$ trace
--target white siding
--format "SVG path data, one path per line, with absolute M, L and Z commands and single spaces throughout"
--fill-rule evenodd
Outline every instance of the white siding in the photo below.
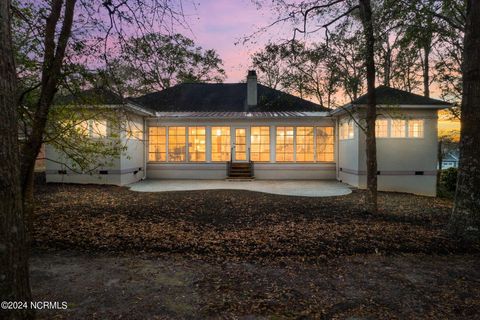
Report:
M 46 144 L 46 158 L 51 160 L 46 161 L 46 182 L 67 183 L 92 184 L 101 184 L 124 185 L 138 181 L 143 178 L 144 172 L 144 159 L 143 152 L 144 144 L 142 140 L 128 138 L 123 133 L 120 138 L 123 144 L 127 146 L 127 150 L 122 154 L 108 161 L 112 165 L 98 168 L 87 173 L 79 173 L 69 169 L 71 162 L 64 153 L 57 150 L 51 145 Z M 137 115 L 129 114 L 128 119 L 135 121 L 141 130 L 143 130 L 143 118 Z M 100 174 L 100 171 L 106 171 L 106 174 Z
M 377 138 L 377 157 L 379 174 L 378 179 L 378 190 L 385 191 L 406 192 L 430 196 L 436 196 L 436 175 L 437 161 L 436 157 L 437 141 L 437 110 L 410 109 L 406 110 L 395 110 L 394 117 L 399 117 L 403 119 L 424 119 L 424 138 L 391 138 Z M 357 127 L 355 131 L 356 137 L 352 140 L 343 140 L 339 142 L 339 179 L 356 187 L 366 188 L 366 151 L 365 134 Z

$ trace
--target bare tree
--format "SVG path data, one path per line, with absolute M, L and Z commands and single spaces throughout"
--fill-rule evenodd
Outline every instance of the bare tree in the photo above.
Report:
M 211 49 L 206 50 L 196 45 L 194 41 L 180 34 L 166 35 L 158 33 L 150 33 L 137 38 L 129 38 L 123 49 L 121 60 L 128 62 L 128 64 L 134 71 L 139 80 L 136 84 L 138 89 L 146 93 L 155 90 L 162 90 L 183 82 L 222 82 L 225 77 L 225 73 L 222 67 L 223 62 L 219 57 L 215 50 Z
M 265 85 L 274 89 L 278 89 L 282 82 L 284 70 L 283 61 L 282 49 L 281 45 L 273 43 L 268 43 L 265 48 L 252 54 L 251 59 L 253 68 L 258 69 L 259 71 L 259 80 Z
M 45 130 L 54 98 L 68 70 L 66 63 L 75 51 L 85 49 L 89 39 L 95 47 L 102 41 L 104 50 L 103 58 L 107 59 L 109 38 L 115 31 L 118 39 L 123 39 L 124 30 L 118 22 L 136 24 L 140 30 L 144 31 L 156 24 L 165 23 L 165 16 L 173 17 L 170 22 L 177 21 L 174 17 L 183 16 L 181 9 L 177 11 L 172 8 L 170 0 L 133 1 L 132 2 L 112 0 L 97 2 L 69 0 L 56 0 L 34 3 L 18 0 L 13 3 L 9 0 L 0 2 L 0 77 L 2 121 L 0 125 L 1 156 L 0 169 L 2 174 L 0 186 L 2 213 L 0 247 L 0 290 L 2 301 L 31 301 L 28 268 L 28 222 L 33 210 L 33 187 L 34 165 L 42 144 L 45 140 Z M 20 91 L 17 86 L 12 44 L 12 21 L 10 11 L 19 19 L 26 23 L 28 31 L 22 34 L 25 39 L 34 38 L 32 42 L 38 42 L 33 51 L 33 57 L 27 54 L 22 57 L 33 60 L 36 65 L 36 76 L 31 77 L 32 81 L 26 81 Z M 78 10 L 83 10 L 83 15 L 101 36 L 75 41 L 75 46 L 70 46 L 74 21 L 74 13 Z M 33 107 L 28 111 L 29 120 L 21 146 L 18 145 L 19 121 L 16 108 L 23 107 L 23 101 L 28 95 Z M 19 311 L 13 311 L 7 316 L 14 319 L 29 318 L 32 314 Z M 29 15 L 19 9 L 20 4 L 29 9 Z M 88 38 L 89 34 L 84 32 L 82 23 L 79 34 Z M 101 8 L 106 11 L 106 15 L 99 14 Z M 31 72 L 19 67 L 19 72 Z M 88 49 L 81 54 L 88 57 Z M 31 13 L 38 8 L 37 14 Z M 146 19 L 147 11 L 150 19 Z
M 27 138 L 21 150 L 21 172 L 22 194 L 24 202 L 24 207 L 28 214 L 33 210 L 33 182 L 35 161 L 40 150 L 47 122 L 49 110 L 56 92 L 65 55 L 72 27 L 76 0 L 52 0 L 50 15 L 46 19 L 44 43 L 44 56 L 43 60 L 40 93 L 33 117 L 31 132 Z M 57 36 L 57 29 L 61 30 Z M 61 20 L 63 11 L 63 19 Z
M 342 19 L 351 15 L 356 12 L 360 12 L 360 17 L 365 45 L 363 52 L 363 60 L 366 68 L 367 88 L 367 103 L 365 132 L 366 136 L 367 195 L 365 199 L 365 211 L 372 213 L 377 213 L 377 170 L 376 147 L 375 131 L 376 109 L 375 82 L 376 77 L 375 64 L 375 47 L 374 24 L 370 0 L 359 0 L 354 6 L 351 2 L 343 0 L 303 2 L 297 5 L 287 4 L 282 1 L 276 2 L 281 6 L 285 6 L 288 10 L 288 17 L 281 17 L 277 19 L 276 23 L 284 22 L 290 19 L 294 22 L 298 21 L 299 15 L 304 26 L 294 28 L 293 41 L 295 41 L 297 34 L 302 34 L 306 35 L 324 29 L 327 42 L 330 34 L 329 26 L 330 27 Z M 313 15 L 322 22 L 320 26 L 311 31 L 307 29 L 307 23 Z

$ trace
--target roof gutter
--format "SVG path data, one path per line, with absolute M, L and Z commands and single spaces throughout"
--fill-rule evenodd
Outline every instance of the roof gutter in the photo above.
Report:
M 324 118 L 330 116 L 329 112 L 156 112 L 155 114 L 156 118 L 169 119 L 217 119 L 221 118 L 226 119 L 268 119 L 305 118 Z
M 409 109 L 415 109 L 436 110 L 452 108 L 455 104 L 435 105 L 413 105 L 399 104 L 397 105 L 377 105 L 377 108 L 382 109 L 388 108 Z M 355 108 L 365 108 L 368 106 L 365 104 L 348 104 L 333 110 L 330 113 L 331 116 L 335 116 L 343 114 L 348 112 Z
M 155 114 L 154 112 L 144 107 L 138 105 L 131 102 L 127 102 L 124 106 L 130 109 L 135 113 L 146 116 L 154 116 Z

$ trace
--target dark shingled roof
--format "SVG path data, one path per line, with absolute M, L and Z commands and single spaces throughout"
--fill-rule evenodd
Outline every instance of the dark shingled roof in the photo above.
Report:
M 402 90 L 396 89 L 386 86 L 379 86 L 375 89 L 376 95 L 376 103 L 379 105 L 440 105 L 450 105 L 447 102 L 439 100 L 429 98 Z M 349 103 L 355 105 L 365 105 L 368 103 L 366 94 Z
M 242 112 L 246 111 L 247 90 L 247 83 L 230 84 L 216 83 L 185 83 L 157 92 L 148 94 L 131 100 L 156 111 L 173 112 Z M 257 106 L 251 107 L 247 111 L 254 112 L 274 112 L 297 111 L 327 111 L 329 110 L 317 104 L 283 92 L 259 84 L 257 85 L 258 101 Z
M 56 104 L 67 105 L 77 104 L 80 105 L 120 105 L 124 103 L 124 99 L 115 93 L 110 90 L 106 88 L 99 87 L 85 90 L 80 92 L 79 93 L 56 97 L 55 102 Z

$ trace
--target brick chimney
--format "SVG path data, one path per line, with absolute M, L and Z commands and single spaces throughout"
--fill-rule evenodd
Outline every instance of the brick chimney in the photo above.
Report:
M 248 107 L 257 105 L 257 78 L 256 71 L 254 70 L 250 70 L 248 71 L 247 82 L 247 105 Z

